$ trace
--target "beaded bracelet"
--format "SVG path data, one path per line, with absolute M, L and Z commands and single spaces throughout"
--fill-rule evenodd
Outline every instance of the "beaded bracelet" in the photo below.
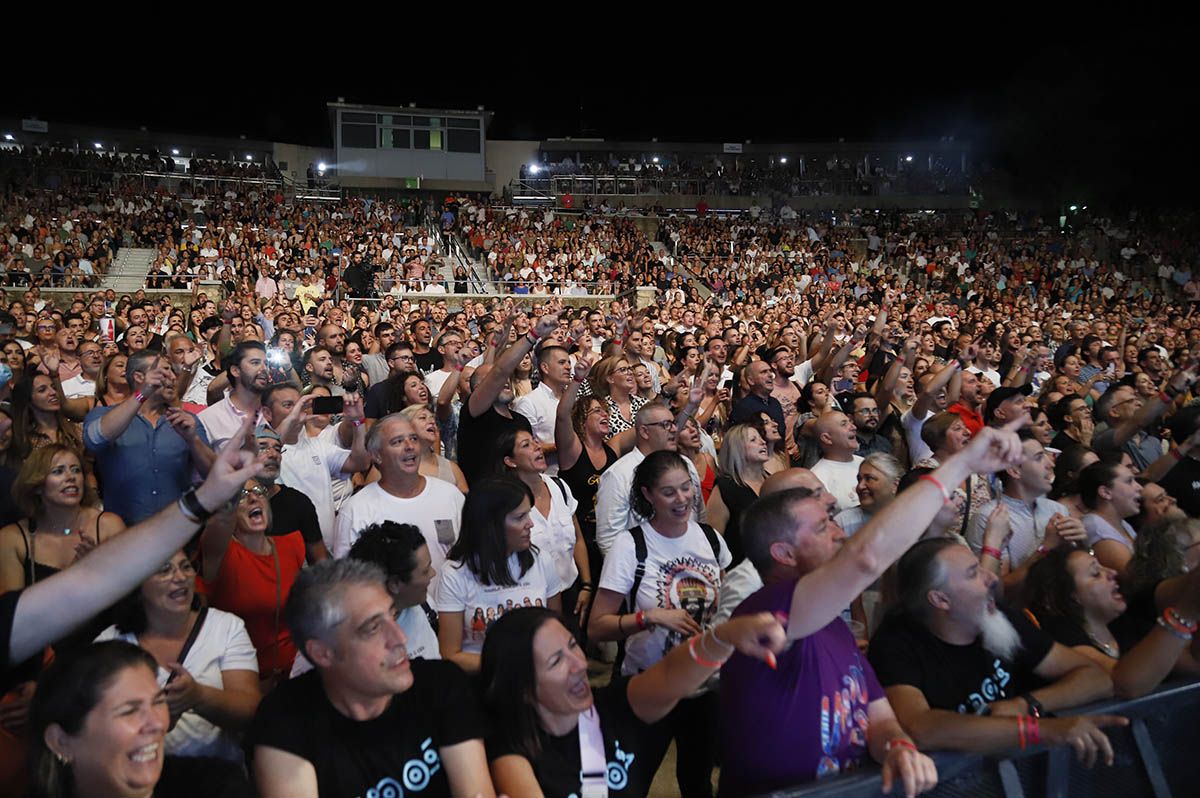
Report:
M 1196 621 L 1186 619 L 1181 616 L 1174 607 L 1168 607 L 1164 612 L 1164 616 L 1168 622 L 1190 633 L 1195 633 L 1200 626 Z
M 1192 634 L 1179 631 L 1161 616 L 1156 619 L 1157 625 L 1164 629 L 1177 638 L 1184 641 L 1190 641 L 1194 638 Z

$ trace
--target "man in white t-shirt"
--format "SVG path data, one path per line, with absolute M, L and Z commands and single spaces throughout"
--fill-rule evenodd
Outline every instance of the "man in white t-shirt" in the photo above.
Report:
M 400 520 L 418 527 L 428 544 L 432 565 L 439 574 L 447 552 L 456 539 L 465 497 L 453 484 L 437 479 L 427 479 L 419 473 L 421 443 L 411 422 L 396 413 L 381 418 L 371 429 L 365 446 L 381 475 L 380 480 L 364 488 L 345 502 L 337 516 L 331 552 L 335 558 L 345 557 L 365 526 L 381 521 Z M 436 587 L 431 587 L 431 595 L 436 595 Z
M 864 458 L 854 454 L 859 446 L 856 427 L 847 415 L 838 411 L 830 411 L 819 417 L 816 424 L 816 437 L 823 456 L 811 469 L 837 501 L 838 512 L 859 505 L 859 499 L 857 494 L 858 468 Z
M 62 382 L 62 388 L 66 399 L 73 399 L 95 396 L 95 382 L 103 366 L 102 348 L 99 343 L 92 341 L 84 341 L 79 347 L 80 374 Z
M 552 476 L 558 474 L 558 464 L 555 440 L 556 415 L 560 398 L 571 379 L 571 364 L 567 350 L 553 343 L 549 343 L 538 351 L 537 366 L 542 380 L 537 388 L 513 402 L 512 409 L 528 419 L 533 433 L 545 452 L 547 461 L 547 474 Z

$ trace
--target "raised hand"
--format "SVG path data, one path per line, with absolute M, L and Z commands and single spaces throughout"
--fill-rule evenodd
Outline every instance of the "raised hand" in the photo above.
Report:
M 206 479 L 196 490 L 196 497 L 205 509 L 214 510 L 223 506 L 239 493 L 246 481 L 260 475 L 264 463 L 252 453 L 243 449 L 243 444 L 253 429 L 255 418 L 254 414 L 248 414 L 239 429 L 223 447 L 210 468 Z
M 1016 432 L 1024 424 L 1026 413 L 1000 428 L 986 427 L 973 437 L 966 447 L 960 453 L 972 472 L 990 474 L 1002 470 L 1019 466 L 1024 459 L 1021 441 Z

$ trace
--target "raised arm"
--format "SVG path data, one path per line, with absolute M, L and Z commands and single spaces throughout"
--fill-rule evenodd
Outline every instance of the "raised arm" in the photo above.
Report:
M 547 315 L 539 319 L 533 331 L 521 337 L 498 357 L 494 365 L 479 382 L 468 400 L 468 411 L 474 416 L 482 415 L 493 404 L 500 393 L 505 382 L 509 379 L 524 356 L 530 352 L 540 340 L 554 332 L 558 325 L 558 318 L 554 315 Z
M 1019 464 L 1022 460 L 1021 444 L 1015 432 L 1023 419 L 1018 419 L 1001 429 L 985 428 L 962 451 L 948 459 L 933 475 L 933 480 L 922 480 L 899 495 L 856 534 L 845 542 L 832 560 L 799 580 L 794 591 L 789 615 L 788 636 L 794 640 L 809 636 L 825 626 L 878 578 L 918 540 L 943 504 L 950 499 L 945 486 L 959 485 L 972 473 L 990 473 Z
M 555 444 L 557 448 L 560 470 L 568 470 L 573 467 L 583 452 L 583 446 L 574 428 L 572 421 L 573 409 L 583 382 L 590 371 L 591 362 L 581 355 L 576 362 L 573 373 L 573 378 L 566 388 L 557 406 L 555 426 Z
M 191 538 L 199 526 L 184 515 L 179 502 L 172 502 L 157 514 L 101 544 L 71 567 L 31 586 L 21 594 L 16 610 L 9 646 L 9 662 L 20 662 L 71 631 L 101 608 L 108 607 L 133 590 Z M 239 447 L 228 446 L 218 457 L 205 482 L 196 489 L 196 499 L 208 510 L 218 508 L 238 493 L 245 481 L 261 472 L 261 464 Z M 245 436 L 253 420 L 246 422 L 238 434 Z
M 1132 438 L 1137 432 L 1150 424 L 1165 412 L 1179 395 L 1186 393 L 1197 380 L 1197 362 L 1193 360 L 1185 367 L 1175 372 L 1170 379 L 1163 395 L 1153 397 L 1144 403 L 1143 407 L 1132 417 L 1118 424 L 1114 429 L 1114 446 L 1122 446 Z
M 940 369 L 924 390 L 918 390 L 917 396 L 911 411 L 914 417 L 922 418 L 929 412 L 933 410 L 936 395 L 956 377 L 960 377 L 959 372 L 960 367 L 958 361 L 952 360 Z M 951 391 L 947 388 L 948 396 Z

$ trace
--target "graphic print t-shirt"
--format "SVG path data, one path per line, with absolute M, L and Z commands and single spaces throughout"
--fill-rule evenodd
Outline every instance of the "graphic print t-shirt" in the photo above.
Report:
M 670 741 L 671 731 L 665 722 L 646 725 L 634 713 L 627 699 L 628 679 L 617 677 L 608 686 L 593 691 L 595 707 L 599 714 L 602 735 L 604 740 L 607 784 L 610 798 L 640 798 L 647 794 Z M 543 732 L 540 736 L 541 752 L 531 765 L 546 798 L 577 798 L 581 793 L 581 763 L 578 726 L 564 736 L 556 737 Z M 501 734 L 487 739 L 488 761 L 517 752 Z
M 462 650 L 468 653 L 480 653 L 488 629 L 506 612 L 522 607 L 542 607 L 547 605 L 548 599 L 562 592 L 563 588 L 550 557 L 543 552 L 535 552 L 534 564 L 522 575 L 516 553 L 511 555 L 508 562 L 510 574 L 517 584 L 510 586 L 483 585 L 470 569 L 458 562 L 447 561 L 441 575 L 442 580 L 433 606 L 439 612 L 462 612 L 464 626 Z
M 668 538 L 656 532 L 649 523 L 640 525 L 648 547 L 644 573 L 636 599 L 636 609 L 684 609 L 704 628 L 710 627 L 717 610 L 721 571 L 732 563 L 730 551 L 718 534 L 719 553 L 714 553 L 703 531 L 696 522 L 690 522 L 686 533 L 678 538 Z M 639 673 L 657 662 L 674 647 L 684 641 L 683 635 L 659 625 L 633 635 L 626 640 L 626 653 L 621 672 L 628 676 Z M 637 563 L 634 538 L 626 531 L 619 534 L 605 560 L 599 586 L 627 597 L 632 589 Z
M 966 645 L 949 644 L 932 635 L 923 624 L 902 612 L 888 616 L 872 638 L 868 657 L 883 686 L 910 685 L 921 690 L 931 708 L 978 715 L 991 703 L 1013 697 L 1044 685 L 1033 671 L 1050 651 L 1055 641 L 1033 626 L 1022 614 L 1003 610 L 1020 635 L 1022 645 L 1011 663 L 987 651 L 979 641 Z
M 329 702 L 316 671 L 285 682 L 263 699 L 246 738 L 249 751 L 262 744 L 308 760 L 315 768 L 320 796 L 418 796 L 425 798 L 451 795 L 438 750 L 472 739 L 483 739 L 483 722 L 469 682 L 459 667 L 446 661 L 410 660 L 414 680 L 412 688 L 396 696 L 382 715 L 369 721 L 354 721 L 338 712 Z
M 757 794 L 853 770 L 868 757 L 866 733 L 869 703 L 885 696 L 883 690 L 844 621 L 839 616 L 817 632 L 795 642 L 778 657 L 778 669 L 773 671 L 762 662 L 735 652 L 722 669 L 720 694 L 724 753 L 720 789 L 721 795 L 734 796 Z M 767 585 L 746 599 L 734 612 L 734 617 L 760 612 L 789 612 L 796 579 Z

